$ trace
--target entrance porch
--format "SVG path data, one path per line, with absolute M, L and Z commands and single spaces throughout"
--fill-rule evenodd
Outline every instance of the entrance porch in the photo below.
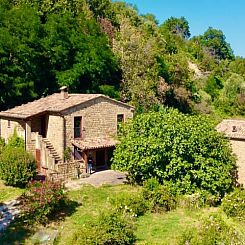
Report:
M 93 165 L 92 167 L 93 171 L 97 171 L 106 170 L 110 168 L 110 161 L 117 142 L 116 140 L 112 139 L 98 139 L 88 140 L 76 139 L 72 141 L 72 143 L 74 147 L 74 160 L 79 160 L 83 159 L 86 165 L 87 168 L 88 166 L 88 159 L 91 158 L 92 160 Z

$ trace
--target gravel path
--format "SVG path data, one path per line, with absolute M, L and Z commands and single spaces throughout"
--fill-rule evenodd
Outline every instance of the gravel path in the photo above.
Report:
M 128 181 L 126 179 L 126 174 L 122 172 L 111 170 L 106 170 L 104 171 L 92 173 L 89 177 L 71 181 L 67 182 L 65 185 L 68 190 L 77 189 L 81 187 L 81 185 L 86 184 L 88 184 L 98 187 L 104 184 L 114 185 L 118 184 L 122 184 Z

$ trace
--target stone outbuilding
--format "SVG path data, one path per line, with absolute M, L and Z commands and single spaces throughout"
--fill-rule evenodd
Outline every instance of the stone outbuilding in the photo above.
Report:
M 217 131 L 220 132 L 224 133 L 226 137 L 230 139 L 232 149 L 237 158 L 238 172 L 238 181 L 245 186 L 245 120 L 225 119 L 216 127 Z
M 117 142 L 116 137 L 119 124 L 124 122 L 129 119 L 133 118 L 134 108 L 131 106 L 101 94 L 69 94 L 66 87 L 62 87 L 60 93 L 56 93 L 32 102 L 18 106 L 8 110 L 0 112 L 0 136 L 6 140 L 16 131 L 18 135 L 24 139 L 26 149 L 31 152 L 35 156 L 39 172 L 47 175 L 57 173 L 64 172 L 64 166 L 69 169 L 69 164 L 76 161 L 83 162 L 86 167 L 89 157 L 92 157 L 95 169 L 101 169 L 108 166 L 110 157 Z

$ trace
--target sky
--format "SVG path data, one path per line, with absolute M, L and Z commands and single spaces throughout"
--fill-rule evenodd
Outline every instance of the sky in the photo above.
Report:
M 236 56 L 241 56 L 245 58 L 245 0 L 123 0 L 126 2 L 137 6 L 140 14 L 150 13 L 155 15 L 160 24 L 170 17 L 178 17 L 184 16 L 189 23 L 190 31 L 192 36 L 203 34 L 210 26 L 216 29 L 222 30 L 226 37 L 226 41 L 230 44 Z

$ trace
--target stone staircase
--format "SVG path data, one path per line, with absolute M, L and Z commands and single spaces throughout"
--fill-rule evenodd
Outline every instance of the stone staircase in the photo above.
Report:
M 55 159 L 55 163 L 62 163 L 62 159 L 61 158 L 55 149 L 52 144 L 47 138 L 44 138 L 42 139 L 46 146 L 46 147 L 49 151 L 50 155 Z

